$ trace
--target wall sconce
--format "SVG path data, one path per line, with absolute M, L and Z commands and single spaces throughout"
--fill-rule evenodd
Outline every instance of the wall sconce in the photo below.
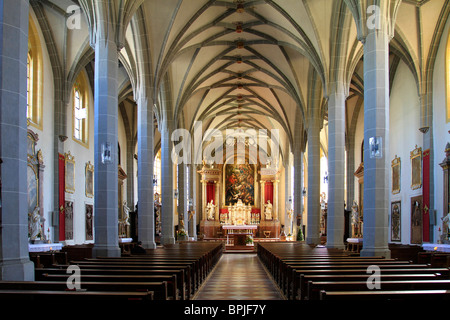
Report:
M 178 199 L 178 194 L 179 196 L 178 189 L 175 189 L 174 192 L 174 198 L 177 199 Z
M 325 183 L 327 184 L 329 179 L 327 171 L 326 173 L 325 171 L 324 182 Z
M 306 196 L 307 193 L 306 188 L 303 188 L 302 193 L 303 197 Z

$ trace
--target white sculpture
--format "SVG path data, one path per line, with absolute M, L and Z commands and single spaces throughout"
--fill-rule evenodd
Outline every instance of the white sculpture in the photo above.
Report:
M 267 202 L 267 204 L 264 204 L 264 209 L 265 219 L 268 220 L 272 220 L 272 209 L 273 207 L 269 199 Z
M 213 200 L 211 200 L 207 205 L 206 211 L 207 213 L 207 219 L 210 220 L 214 220 L 215 218 L 215 207 L 217 207 L 213 204 Z
M 42 232 L 40 222 L 40 211 L 39 207 L 36 206 L 32 213 L 29 213 L 29 227 L 30 239 L 32 240 L 36 240 L 38 236 L 40 236 Z

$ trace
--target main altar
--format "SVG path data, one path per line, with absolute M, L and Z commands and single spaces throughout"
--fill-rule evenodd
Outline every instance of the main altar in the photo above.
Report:
M 206 239 L 225 239 L 227 245 L 248 243 L 253 243 L 253 238 L 279 238 L 281 226 L 278 217 L 278 170 L 269 166 L 263 167 L 246 162 L 241 164 L 228 163 L 217 165 L 208 165 L 204 163 L 199 173 L 201 177 L 202 193 L 202 207 L 199 232 Z

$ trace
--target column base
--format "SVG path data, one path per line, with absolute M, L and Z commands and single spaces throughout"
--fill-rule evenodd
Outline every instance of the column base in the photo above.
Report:
M 308 237 L 307 235 L 305 242 L 307 243 L 305 244 L 312 245 L 317 245 L 321 244 L 321 238 L 319 237 Z
M 94 245 L 92 252 L 93 257 L 121 257 L 121 251 L 119 247 L 117 246 L 106 246 Z
M 168 245 L 175 244 L 176 242 L 174 237 L 163 237 L 165 236 L 161 237 L 161 244 L 164 245 Z
M 327 244 L 329 243 L 325 244 L 326 248 L 331 249 L 336 249 L 343 250 L 345 249 L 345 245 L 343 244 Z
M 0 262 L 0 280 L 5 281 L 35 281 L 35 267 L 33 262 L 27 259 L 20 259 L 6 262 Z
M 156 247 L 157 247 L 155 242 L 150 241 L 148 242 L 142 242 L 142 247 L 144 247 L 146 249 L 156 249 Z
M 382 256 L 386 258 L 386 259 L 390 259 L 391 257 L 391 251 L 387 248 L 366 248 L 362 247 L 364 248 L 360 251 L 360 256 L 363 257 L 371 257 Z

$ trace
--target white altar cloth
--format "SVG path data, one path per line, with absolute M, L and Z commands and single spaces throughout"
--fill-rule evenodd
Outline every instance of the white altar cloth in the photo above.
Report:
M 222 228 L 226 230 L 251 230 L 259 228 L 257 227 L 259 226 L 255 224 L 253 225 L 223 225 Z
M 438 244 L 430 243 L 426 243 L 422 245 L 422 246 L 425 251 L 429 251 L 446 252 L 450 252 L 450 245 L 448 244 Z
M 61 250 L 62 248 L 62 243 L 45 243 L 41 244 L 28 244 L 29 252 L 41 252 L 54 251 Z

